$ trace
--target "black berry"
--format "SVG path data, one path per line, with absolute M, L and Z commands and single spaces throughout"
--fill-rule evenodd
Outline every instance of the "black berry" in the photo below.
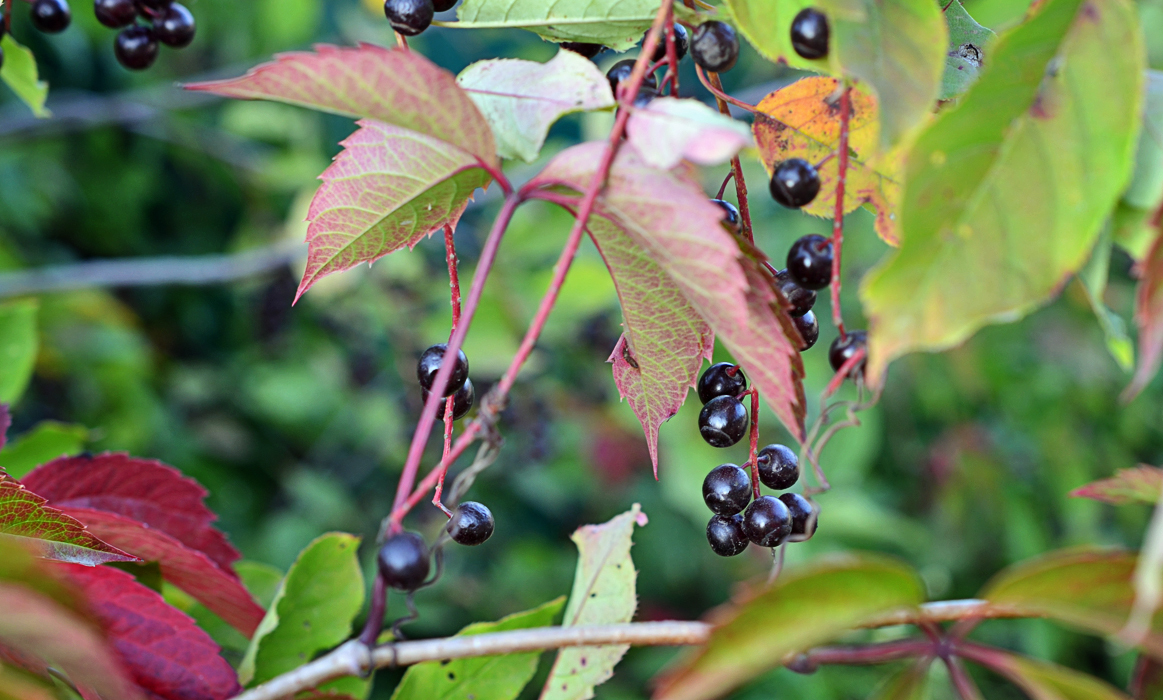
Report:
M 751 542 L 764 547 L 774 547 L 780 545 L 792 532 L 792 521 L 790 511 L 783 502 L 772 496 L 762 496 L 754 501 L 743 514 L 743 531 Z
M 723 72 L 735 66 L 739 51 L 739 43 L 734 29 L 728 24 L 715 20 L 711 20 L 696 27 L 691 38 L 690 51 L 693 59 L 697 65 L 710 72 Z
M 606 74 L 612 90 L 616 97 L 618 86 L 620 83 L 629 79 L 636 61 L 632 59 L 627 59 L 614 64 Z M 651 73 L 646 73 L 640 85 L 640 91 L 645 91 L 648 89 L 655 92 L 657 88 L 657 81 L 655 76 Z
M 434 12 L 443 12 L 452 9 L 456 4 L 457 0 L 433 0 Z
M 837 337 L 831 345 L 828 356 L 830 364 L 834 371 L 838 372 L 844 364 L 861 350 L 867 351 L 867 332 L 862 330 L 848 331 L 845 337 Z M 860 361 L 849 373 L 849 377 L 855 379 L 862 376 L 866 362 L 866 358 Z
M 427 348 L 420 357 L 417 368 L 417 378 L 422 388 L 426 391 L 431 391 L 436 376 L 441 367 L 442 361 L 447 348 L 447 344 L 441 343 Z M 459 391 L 468 379 L 469 367 L 466 355 L 461 349 L 458 354 L 456 363 L 444 392 L 445 397 Z
M 736 235 L 741 234 L 741 221 L 738 209 L 732 203 L 719 199 L 712 199 L 711 202 L 722 208 L 725 214 L 721 222 L 724 228 Z
M 808 59 L 818 59 L 827 56 L 829 49 L 829 26 L 827 18 L 822 12 L 815 8 L 805 8 L 798 13 L 793 20 L 791 27 L 791 39 L 793 48 L 799 56 Z
M 384 8 L 385 14 L 393 30 L 405 36 L 414 36 L 419 34 L 429 27 L 433 18 L 435 10 L 433 0 L 385 0 Z
M 800 494 L 792 493 L 784 493 L 778 497 L 787 507 L 792 517 L 792 529 L 791 533 L 799 542 L 809 539 L 816 532 L 817 518 L 813 513 L 813 508 L 810 502 Z M 809 521 L 811 521 L 811 528 L 809 533 L 808 528 Z
M 642 86 L 637 93 L 633 102 L 633 106 L 641 108 L 647 105 L 658 96 L 657 90 L 653 88 Z
M 769 488 L 776 490 L 788 489 L 795 484 L 799 476 L 798 459 L 795 453 L 789 448 L 780 444 L 773 444 L 764 447 L 757 454 L 756 462 L 760 481 Z
M 740 367 L 731 363 L 723 362 L 711 366 L 703 373 L 698 382 L 697 389 L 700 400 L 704 404 L 719 396 L 729 396 L 736 397 L 744 392 L 747 388 L 747 380 Z
M 818 339 L 819 335 L 819 327 L 817 319 L 813 311 L 809 311 L 801 316 L 792 317 L 793 322 L 800 334 L 804 342 L 799 349 L 801 352 L 809 349 L 814 346 Z
M 787 257 L 787 269 L 793 280 L 803 287 L 814 290 L 819 290 L 828 286 L 831 281 L 833 261 L 833 247 L 830 239 L 817 234 L 809 234 L 795 241 L 789 250 Z
M 798 285 L 791 277 L 787 269 L 778 271 L 776 281 L 780 291 L 790 304 L 791 308 L 788 312 L 792 317 L 802 316 L 812 309 L 817 299 L 817 293 Z
M 748 422 L 747 411 L 739 400 L 731 396 L 719 396 L 708 401 L 701 411 L 699 418 L 700 433 L 706 442 L 714 447 L 725 448 L 736 444 L 746 433 Z
M 189 45 L 194 38 L 196 29 L 194 16 L 185 6 L 174 1 L 161 13 L 154 20 L 154 32 L 157 39 L 162 43 L 175 48 L 183 48 Z
M 728 516 L 740 513 L 751 500 L 752 486 L 750 478 L 745 470 L 734 464 L 723 464 L 710 471 L 703 482 L 703 495 L 705 503 L 712 512 L 718 515 Z
M 718 555 L 726 557 L 738 555 L 746 549 L 748 544 L 748 538 L 744 533 L 742 525 L 743 519 L 741 515 L 725 516 L 715 515 L 709 521 L 706 530 L 706 536 L 713 552 Z
M 792 158 L 779 163 L 775 169 L 770 184 L 771 196 L 781 205 L 791 208 L 800 208 L 812 202 L 819 192 L 820 182 L 817 170 L 813 165 L 800 158 Z
M 114 52 L 117 59 L 124 67 L 133 70 L 144 70 L 154 63 L 158 55 L 159 47 L 151 27 L 135 25 L 126 28 L 119 32 L 115 40 Z
M 458 420 L 465 416 L 475 403 L 475 389 L 470 379 L 466 379 L 464 384 L 453 396 L 453 421 Z M 443 421 L 445 412 L 445 405 L 443 401 L 438 405 L 437 414 L 437 419 Z M 426 405 L 430 393 L 426 390 L 422 389 L 422 400 Z
M 380 549 L 377 560 L 379 571 L 386 584 L 395 589 L 407 591 L 415 590 L 423 584 L 428 575 L 430 566 L 428 549 L 422 537 L 412 532 L 403 532 L 389 538 Z
M 139 13 L 144 17 L 152 17 L 154 13 L 163 9 L 172 0 L 136 0 Z
M 121 28 L 134 22 L 137 14 L 137 9 L 133 0 L 95 0 L 94 7 L 94 13 L 98 21 L 105 26 L 113 28 Z
M 31 18 L 32 23 L 39 31 L 47 33 L 58 33 L 64 30 L 71 24 L 71 14 L 69 6 L 65 0 L 35 0 L 32 5 Z
M 592 59 L 600 53 L 606 48 L 605 45 L 579 42 L 565 42 L 561 44 L 561 48 L 580 54 L 584 57 Z
M 470 546 L 480 545 L 490 538 L 495 528 L 495 522 L 491 511 L 481 503 L 471 501 L 460 504 L 454 512 L 449 524 L 449 533 L 454 541 L 460 544 Z
M 689 33 L 685 26 L 678 24 L 673 25 L 674 35 L 674 42 L 677 60 L 680 61 L 685 57 L 689 47 Z M 666 58 L 666 48 L 665 33 L 660 38 L 659 42 L 652 57 L 652 61 L 656 63 Z

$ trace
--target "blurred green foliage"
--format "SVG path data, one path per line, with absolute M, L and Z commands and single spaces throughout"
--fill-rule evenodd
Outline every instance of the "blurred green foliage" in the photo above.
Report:
M 60 450 L 122 450 L 172 463 L 207 486 L 222 526 L 249 559 L 286 570 L 303 546 L 325 531 L 345 529 L 371 542 L 389 506 L 421 401 L 412 368 L 421 349 L 448 336 L 448 287 L 441 241 L 432 241 L 322 282 L 292 309 L 298 268 L 212 288 L 152 287 L 43 295 L 38 299 L 36 372 L 30 388 L 14 408 L 13 452 L 28 462 Z M 14 11 L 14 34 L 37 55 L 56 119 L 38 121 L 8 92 L 0 96 L 0 270 L 91 259 L 230 252 L 303 237 L 306 205 L 320 173 L 352 127 L 349 121 L 278 105 L 223 101 L 179 91 L 173 82 L 237 74 L 275 52 L 308 47 L 313 42 L 392 42 L 384 17 L 358 0 L 197 0 L 198 38 L 186 52 L 165 51 L 153 71 L 130 76 L 112 59 L 112 36 L 77 2 L 72 30 L 51 38 L 32 32 L 22 3 Z M 958 349 L 943 354 L 910 356 L 892 366 L 882 402 L 829 444 L 822 462 L 836 488 L 823 497 L 819 534 L 787 552 L 791 565 L 829 551 L 857 548 L 891 553 L 918 567 L 934 599 L 972 595 L 1000 567 L 1049 549 L 1081 542 L 1138 546 L 1149 509 L 1135 506 L 1118 509 L 1066 497 L 1070 489 L 1140 462 L 1163 464 L 1163 379 L 1126 407 L 1117 398 L 1129 378 L 1110 357 L 1082 286 L 1072 281 L 1058 300 L 1019 323 L 988 328 Z M 407 629 L 414 636 L 451 634 L 472 621 L 497 619 L 569 593 L 576 553 L 567 536 L 581 523 L 601 522 L 640 501 L 651 522 L 636 535 L 640 619 L 693 618 L 727 599 L 735 582 L 767 571 L 765 552 L 721 560 L 705 546 L 700 484 L 707 470 L 724 461 L 744 462 L 744 445 L 717 452 L 700 441 L 692 401 L 661 430 L 661 482 L 654 482 L 639 426 L 618 397 L 605 360 L 618 335 L 617 297 L 599 256 L 588 242 L 576 262 L 551 323 L 517 384 L 500 428 L 507 444 L 469 494 L 494 510 L 498 531 L 486 546 L 450 550 L 443 581 L 417 596 L 422 617 Z M 532 314 L 569 228 L 568 215 L 536 202 L 521 209 L 510 230 L 466 345 L 480 396 L 507 365 Z M 1125 683 L 1132 658 L 1100 641 L 1036 621 L 988 623 L 974 633 L 980 638 Z M 526 32 L 430 30 L 411 45 L 454 72 L 482 57 L 547 58 L 555 49 Z M 861 698 L 892 669 L 826 668 L 811 677 L 773 671 L 736 697 Z M 863 211 L 848 218 L 843 306 L 849 326 L 859 327 L 857 280 L 886 252 Z M 759 246 L 778 260 L 795 237 L 823 230 L 823 222 L 779 208 L 762 195 L 751 201 Z M 636 698 L 673 651 L 642 648 L 631 651 L 598 698 Z M 472 203 L 457 234 L 462 280 L 468 281 L 499 199 L 495 187 Z M 793 74 L 762 61 L 748 47 L 726 87 L 753 100 Z M 1104 301 L 1126 319 L 1134 306 L 1129 257 L 1115 251 Z M 830 375 L 825 350 L 835 335 L 823 300 L 821 341 L 805 358 L 812 407 Z M 609 115 L 572 116 L 553 128 L 545 154 L 602 131 Z M 1163 68 L 1163 0 L 1139 2 L 1153 68 Z M 1022 2 L 967 0 L 966 8 L 984 23 L 1000 29 L 1020 18 Z M 423 504 L 407 524 L 431 536 L 442 524 L 438 511 Z M 764 442 L 787 440 L 770 411 L 761 414 Z M 987 698 L 1019 697 L 1016 690 L 983 676 Z M 753 192 L 762 193 L 763 169 L 753 161 L 746 170 Z M 687 63 L 682 76 L 684 94 L 704 95 Z M 399 673 L 384 673 L 374 695 L 386 698 Z M 529 177 L 537 166 L 508 164 L 515 181 Z M 707 191 L 715 191 L 725 172 L 705 172 Z M 433 438 L 424 465 L 433 465 L 440 446 Z M 369 572 L 372 552 L 365 544 L 360 557 Z M 250 572 L 270 584 L 269 568 Z

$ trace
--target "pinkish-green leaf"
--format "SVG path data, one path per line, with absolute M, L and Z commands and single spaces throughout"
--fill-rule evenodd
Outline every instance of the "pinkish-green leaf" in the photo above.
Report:
M 1090 483 L 1071 492 L 1069 496 L 1087 498 L 1115 505 L 1123 505 L 1131 503 L 1155 504 L 1163 490 L 1163 469 L 1147 465 L 1140 465 L 1136 468 L 1119 470 L 1115 476 Z
M 797 348 L 799 339 L 768 278 L 755 261 L 741 252 L 735 239 L 720 224 L 723 210 L 711 203 L 698 185 L 669 171 L 649 167 L 630 149 L 621 149 L 614 163 L 603 196 L 597 201 L 596 214 L 614 223 L 663 269 L 735 357 L 785 426 L 797 437 L 802 436 L 805 402 L 802 384 L 803 368 Z M 534 185 L 563 185 L 580 192 L 588 188 L 602 155 L 605 144 L 591 143 L 575 146 L 559 154 L 534 181 Z
M 751 133 L 746 124 L 735 120 L 696 100 L 662 97 L 650 101 L 645 107 L 635 109 L 627 125 L 628 141 L 648 165 L 666 169 L 674 167 L 684 158 L 700 165 L 709 166 L 725 163 L 752 142 Z
M 573 112 L 595 110 L 613 106 L 615 102 L 608 80 L 593 62 L 572 51 L 562 50 L 548 63 L 514 59 L 491 59 L 473 63 L 458 76 L 457 81 L 469 94 L 489 123 L 496 139 L 499 156 L 531 162 L 537 158 L 551 125 L 562 116 Z
M 1007 678 L 1022 689 L 1031 700 L 1130 700 L 1129 696 L 1095 677 L 1064 667 L 1018 655 L 1000 649 L 978 647 L 966 654 L 967 658 L 982 664 Z
M 1137 267 L 1140 279 L 1137 289 L 1134 320 L 1139 330 L 1139 361 L 1133 380 L 1124 393 L 1123 398 L 1128 401 L 1138 395 L 1153 379 L 1163 361 L 1163 232 L 1156 238 L 1143 261 Z

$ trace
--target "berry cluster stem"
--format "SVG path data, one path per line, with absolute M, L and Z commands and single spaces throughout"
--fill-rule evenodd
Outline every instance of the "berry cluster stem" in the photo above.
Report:
M 842 338 L 846 337 L 840 305 L 841 279 L 841 257 L 843 241 L 843 229 L 844 201 L 846 178 L 849 160 L 849 131 L 851 104 L 850 96 L 851 88 L 846 86 L 840 94 L 840 118 L 838 153 L 838 164 L 832 241 L 833 247 L 833 257 L 831 289 L 833 320 Z
M 742 234 L 750 243 L 754 244 L 753 234 L 749 210 L 747 189 L 743 175 L 740 159 L 737 155 L 731 159 L 731 166 L 735 184 L 740 216 Z M 729 116 L 730 112 L 727 102 L 727 96 L 723 91 L 718 73 L 707 73 L 704 83 L 713 87 L 712 91 L 715 95 L 719 111 L 723 114 Z M 701 81 L 705 79 L 701 68 L 696 66 Z
M 759 429 L 759 391 L 755 388 L 751 388 L 750 442 L 749 461 L 753 491 L 753 496 L 756 500 L 761 497 L 760 484 L 757 461 Z
M 446 224 L 444 228 L 446 255 L 450 285 L 450 296 L 451 316 L 450 337 L 454 333 L 460 321 L 461 309 L 461 294 L 457 267 L 458 263 L 455 247 L 454 230 L 451 224 Z M 444 415 L 444 446 L 442 456 L 442 463 L 451 450 L 451 440 L 453 432 L 453 420 L 455 395 L 446 399 Z M 445 476 L 447 472 L 447 464 L 440 470 L 440 474 L 432 502 L 450 518 L 452 514 L 444 505 L 441 500 Z

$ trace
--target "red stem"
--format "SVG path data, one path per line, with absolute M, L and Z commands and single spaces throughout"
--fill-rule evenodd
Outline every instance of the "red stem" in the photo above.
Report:
M 852 369 L 865 359 L 866 350 L 861 347 L 852 357 L 848 359 L 834 375 L 825 389 L 821 398 L 826 399 L 835 393 L 849 375 Z
M 360 641 L 369 647 L 373 647 L 382 628 L 384 615 L 386 611 L 387 595 L 387 587 L 382 576 L 377 574 L 374 585 L 371 603 L 367 620 L 360 636 Z
M 823 647 L 815 649 L 806 654 L 806 660 L 810 665 L 827 664 L 844 664 L 855 665 L 878 664 L 919 656 L 931 653 L 933 645 L 927 641 L 914 638 L 876 644 L 844 647 Z
M 451 317 L 450 335 L 454 333 L 459 323 L 461 312 L 461 293 L 460 289 L 453 229 L 449 223 L 444 226 L 446 253 L 446 260 L 448 268 L 450 284 L 450 295 Z M 442 462 L 446 458 L 451 450 L 451 440 L 453 432 L 453 420 L 455 395 L 447 397 L 444 413 L 444 445 L 442 457 Z M 433 504 L 442 510 L 448 517 L 452 515 L 448 508 L 444 506 L 441 499 L 445 475 L 448 468 L 446 464 L 440 471 L 439 479 L 435 489 Z
M 754 244 L 748 201 L 747 191 L 739 157 L 735 156 L 731 161 L 732 170 L 736 187 L 742 234 L 750 243 Z M 729 109 L 725 100 L 732 99 L 722 92 L 722 85 L 717 73 L 709 73 L 707 77 L 713 86 L 719 110 L 723 114 L 729 116 Z M 700 67 L 696 66 L 702 81 L 703 77 Z
M 751 391 L 751 411 L 750 444 L 749 461 L 754 494 L 754 498 L 757 499 L 761 497 L 757 460 L 759 425 L 759 392 L 754 387 Z
M 731 182 L 733 178 L 735 173 L 733 167 L 724 179 L 718 192 L 716 196 L 717 199 L 722 199 L 726 186 Z
M 696 65 L 696 73 L 704 87 L 709 91 L 720 101 L 728 103 L 751 113 L 755 113 L 758 111 L 755 106 L 732 97 L 724 92 L 716 74 L 708 74 L 703 71 L 702 68 Z M 714 77 L 713 84 L 708 78 L 709 75 Z
M 951 682 L 961 700 L 983 700 L 983 696 L 959 659 L 953 656 L 945 656 L 943 660 L 949 672 Z
M 831 285 L 832 308 L 834 325 L 838 328 L 841 339 L 847 337 L 843 322 L 840 303 L 841 281 L 841 259 L 843 240 L 844 195 L 849 156 L 850 88 L 844 88 L 840 98 L 840 120 L 838 174 L 835 195 L 835 204 L 832 243 L 833 247 L 833 261 Z

